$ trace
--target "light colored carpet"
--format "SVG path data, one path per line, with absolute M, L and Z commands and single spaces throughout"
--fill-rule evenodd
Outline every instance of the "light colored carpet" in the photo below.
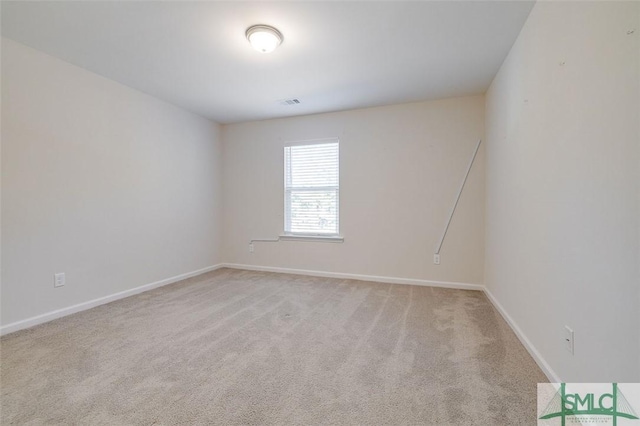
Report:
M 451 425 L 458 424 L 501 425 L 535 424 L 536 383 L 547 380 L 503 320 L 480 292 L 222 269 L 3 337 L 1 341 L 1 424 L 234 424 L 277 425 L 348 424 L 379 425 L 404 424 Z

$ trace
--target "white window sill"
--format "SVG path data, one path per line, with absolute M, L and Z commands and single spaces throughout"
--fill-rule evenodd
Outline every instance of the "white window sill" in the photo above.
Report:
M 311 242 L 318 242 L 339 243 L 343 243 L 345 239 L 341 236 L 329 236 L 295 235 L 280 235 L 280 241 L 288 241 Z

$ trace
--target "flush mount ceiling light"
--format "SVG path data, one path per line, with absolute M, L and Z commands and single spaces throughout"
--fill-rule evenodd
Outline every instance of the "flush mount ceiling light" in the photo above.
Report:
M 267 25 L 254 25 L 247 29 L 246 36 L 251 45 L 257 50 L 263 53 L 268 53 L 274 50 L 277 46 L 281 44 L 283 40 L 282 34 L 275 28 Z

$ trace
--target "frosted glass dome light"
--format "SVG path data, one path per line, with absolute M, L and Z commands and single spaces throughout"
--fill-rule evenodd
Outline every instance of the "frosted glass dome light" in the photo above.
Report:
M 276 28 L 265 25 L 255 25 L 247 29 L 246 36 L 251 45 L 257 50 L 262 53 L 268 53 L 273 51 L 282 43 L 283 39 L 282 35 Z

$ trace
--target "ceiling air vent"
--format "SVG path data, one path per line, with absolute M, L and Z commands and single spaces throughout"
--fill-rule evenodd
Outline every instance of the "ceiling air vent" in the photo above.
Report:
M 284 100 L 281 100 L 280 103 L 282 105 L 294 105 L 299 104 L 301 103 L 299 99 L 288 99 Z

